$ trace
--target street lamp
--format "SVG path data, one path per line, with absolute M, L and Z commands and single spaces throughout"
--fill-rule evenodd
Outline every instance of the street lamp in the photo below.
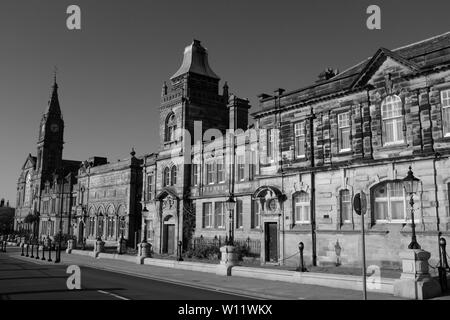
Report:
M 228 245 L 233 245 L 234 243 L 234 234 L 233 216 L 233 212 L 235 209 L 236 205 L 236 201 L 233 196 L 233 194 L 230 194 L 230 195 L 226 202 L 225 201 L 226 208 L 229 212 L 229 230 Z
M 61 185 L 60 186 L 60 213 L 59 228 L 59 232 L 58 247 L 56 252 L 55 263 L 60 263 L 61 259 L 61 248 L 62 244 L 61 242 L 63 234 L 63 220 L 64 200 L 64 184 L 65 180 L 64 173 L 64 168 L 63 166 L 60 170 Z M 58 179 L 58 174 L 56 174 L 56 182 Z
M 410 195 L 410 199 L 409 203 L 411 208 L 411 216 L 412 224 L 411 222 L 412 232 L 412 237 L 411 242 L 408 246 L 409 249 L 421 249 L 420 245 L 417 243 L 415 230 L 414 207 L 414 200 L 413 198 L 418 189 L 419 183 L 420 180 L 414 176 L 410 165 L 407 175 L 403 180 L 403 182 L 406 192 Z

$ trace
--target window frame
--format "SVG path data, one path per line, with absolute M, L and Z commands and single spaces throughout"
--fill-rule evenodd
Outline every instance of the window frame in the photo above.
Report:
M 175 141 L 175 140 L 176 122 L 175 114 L 174 112 L 170 112 L 167 116 L 166 118 L 165 125 L 165 134 L 164 132 L 165 137 L 164 141 L 166 142 L 170 142 Z
M 261 200 L 258 198 L 254 199 L 252 199 L 252 207 L 251 224 L 251 228 L 254 229 L 261 229 L 261 215 L 263 211 L 263 205 L 261 204 Z
M 215 184 L 216 173 L 215 162 L 209 162 L 211 163 L 206 163 L 206 183 L 207 185 L 211 185 Z
M 440 92 L 441 104 L 441 109 L 442 115 L 441 113 L 442 119 L 442 124 L 443 136 L 446 137 L 450 137 L 450 89 L 445 89 Z M 448 112 L 448 119 L 449 117 L 448 123 L 444 121 L 446 112 L 447 114 Z M 447 96 L 444 100 L 444 94 L 448 95 Z M 445 106 L 444 101 L 447 101 Z
M 153 188 L 154 178 L 154 174 L 153 172 L 147 175 L 147 200 L 152 200 L 153 198 Z
M 352 150 L 351 141 L 351 114 L 350 110 L 346 110 L 348 111 L 341 112 L 337 114 L 338 132 L 338 149 L 340 153 L 344 152 L 348 152 Z M 343 142 L 342 133 L 348 130 L 348 148 L 343 148 Z M 342 119 L 345 115 L 348 119 Z
M 198 184 L 199 178 L 199 165 L 197 164 L 192 164 L 192 172 L 191 183 L 193 186 L 197 186 L 199 183 Z
M 202 205 L 202 223 L 203 229 L 212 229 L 214 225 L 212 207 L 213 209 L 212 202 L 204 202 Z M 206 211 L 206 207 L 209 207 L 209 211 L 207 213 Z M 208 224 L 206 223 L 208 220 Z
M 303 120 L 298 122 L 294 123 L 293 127 L 294 129 L 294 154 L 296 159 L 302 159 L 306 157 L 306 120 Z M 301 154 L 299 153 L 300 149 L 300 144 L 302 140 L 303 148 L 303 153 Z
M 236 207 L 235 214 L 236 224 L 235 228 L 238 229 L 243 229 L 243 200 L 241 199 L 236 199 Z
M 245 181 L 245 156 L 243 155 L 238 155 L 237 160 L 237 177 L 237 181 Z
M 352 192 L 348 189 L 343 189 L 339 191 L 339 196 L 340 216 L 340 220 L 341 224 L 352 223 L 353 218 L 352 215 L 353 211 L 352 196 Z M 349 212 L 348 213 L 348 219 L 344 219 L 343 216 L 344 211 L 343 208 L 343 204 L 344 202 L 348 203 Z M 343 194 L 344 192 L 348 192 L 348 197 L 351 198 L 347 201 L 343 201 Z
M 219 201 L 214 203 L 214 227 L 217 229 L 225 229 L 226 227 L 226 212 L 225 203 Z M 223 223 L 220 225 L 219 226 L 219 221 Z M 220 216 L 220 220 L 219 218 Z
M 169 167 L 165 167 L 163 171 L 162 183 L 163 187 L 168 187 L 170 184 L 170 169 Z
M 177 166 L 175 165 L 173 165 L 170 170 L 170 184 L 171 186 L 175 186 L 177 182 Z
M 403 129 L 405 122 L 403 111 L 403 102 L 398 95 L 389 95 L 384 98 L 381 104 L 381 118 L 382 128 L 383 146 L 387 146 L 403 144 L 405 143 L 405 138 L 404 134 Z M 386 107 L 394 104 L 394 102 L 388 100 L 395 98 L 396 102 L 400 104 L 399 109 L 394 111 L 392 108 L 390 112 L 392 113 L 400 111 L 400 115 L 390 116 L 386 116 L 385 113 L 388 113 L 388 110 L 385 110 Z M 386 136 L 387 138 L 386 127 L 386 123 L 391 121 L 396 125 L 392 125 L 393 135 L 392 139 L 397 138 L 402 138 L 399 140 L 387 141 Z M 400 132 L 398 132 L 398 121 L 401 121 L 401 128 Z
M 216 161 L 216 168 L 217 182 L 218 184 L 222 184 L 225 183 L 226 179 L 226 175 L 225 164 L 223 160 L 223 159 Z M 219 165 L 221 169 L 220 171 L 219 169 Z
M 274 129 L 272 128 L 268 129 L 267 130 L 267 141 L 266 145 L 267 151 L 266 150 L 267 158 L 271 161 L 273 161 L 275 152 L 274 147 Z
M 311 222 L 311 199 L 310 194 L 304 191 L 301 191 L 293 195 L 293 217 L 294 225 L 310 224 Z M 297 217 L 297 208 L 301 208 L 302 209 L 301 214 L 302 218 L 305 213 L 304 211 L 305 207 L 309 208 L 307 212 L 308 220 L 302 220 L 304 219 L 298 220 Z M 306 196 L 308 200 L 306 201 L 296 201 L 296 199 L 301 199 L 302 194 Z
M 409 202 L 408 200 L 409 198 L 403 185 L 402 187 L 403 197 L 395 196 L 391 196 L 391 191 L 396 189 L 392 189 L 392 185 L 396 183 L 402 184 L 401 180 L 391 180 L 378 184 L 372 188 L 371 194 L 373 198 L 373 212 L 372 216 L 375 223 L 397 223 L 395 224 L 404 223 L 411 223 L 411 217 L 409 217 Z M 393 202 L 403 200 L 403 218 L 397 219 L 392 219 L 392 206 Z M 387 217 L 384 219 L 377 219 L 377 214 L 376 210 L 377 208 L 376 203 L 382 203 L 387 202 Z M 377 190 L 384 186 L 386 190 L 386 197 L 376 197 Z M 418 204 L 419 202 L 416 195 L 415 199 L 415 203 Z M 415 215 L 415 223 L 417 223 L 417 215 Z M 415 206 L 415 212 L 417 212 L 417 208 Z M 384 200 L 376 200 L 380 198 Z

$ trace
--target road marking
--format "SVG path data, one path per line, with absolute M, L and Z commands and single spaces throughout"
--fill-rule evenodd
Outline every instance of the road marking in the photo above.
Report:
M 113 293 L 101 290 L 96 290 L 100 293 L 108 295 L 115 297 L 119 299 L 126 300 L 131 300 L 129 299 L 124 297 Z

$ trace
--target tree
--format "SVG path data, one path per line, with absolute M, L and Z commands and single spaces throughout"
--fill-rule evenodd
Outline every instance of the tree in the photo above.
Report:
M 14 210 L 0 210 L 0 233 L 4 234 L 9 233 L 13 231 L 14 217 Z
M 196 220 L 195 213 L 195 207 L 192 203 L 192 202 L 186 199 L 183 202 L 183 249 L 186 250 L 189 248 L 190 243 L 192 239 L 193 234 L 195 230 L 195 224 Z

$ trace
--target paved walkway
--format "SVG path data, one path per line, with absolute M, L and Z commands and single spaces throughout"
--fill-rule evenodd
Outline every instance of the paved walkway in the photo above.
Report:
M 343 289 L 338 289 L 320 286 L 308 285 L 302 285 L 291 283 L 276 281 L 270 281 L 233 276 L 229 277 L 221 276 L 209 273 L 151 266 L 147 265 L 140 265 L 120 260 L 106 259 L 95 259 L 89 256 L 73 255 L 62 253 L 62 264 L 69 265 L 87 266 L 99 269 L 107 270 L 149 279 L 154 279 L 201 288 L 212 289 L 221 292 L 239 294 L 264 299 L 281 299 L 290 300 L 307 299 L 330 300 L 355 300 L 362 299 L 362 292 L 358 291 Z M 374 293 L 368 292 L 368 299 L 372 300 L 399 299 L 389 294 Z M 33 261 L 39 264 L 50 264 L 49 262 L 23 257 L 21 258 L 19 249 L 10 249 L 8 254 L 12 256 Z

